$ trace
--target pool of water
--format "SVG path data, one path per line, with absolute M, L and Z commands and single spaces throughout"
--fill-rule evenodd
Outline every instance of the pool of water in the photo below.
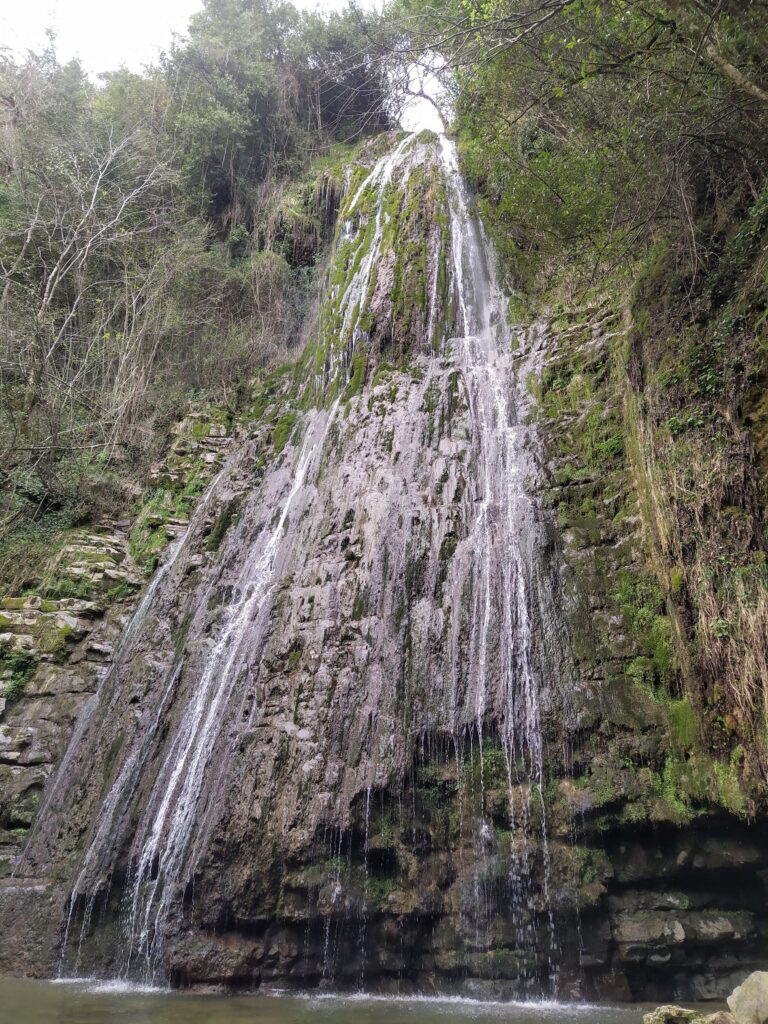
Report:
M 537 1003 L 493 1003 L 454 998 L 350 996 L 274 996 L 254 995 L 228 996 L 175 993 L 129 987 L 120 983 L 88 981 L 56 983 L 0 979 L 0 1024 L 185 1024 L 358 1024 L 460 1024 L 465 1021 L 480 1024 L 502 1021 L 517 1024 L 640 1024 L 645 1006 L 603 1006 L 549 1002 Z

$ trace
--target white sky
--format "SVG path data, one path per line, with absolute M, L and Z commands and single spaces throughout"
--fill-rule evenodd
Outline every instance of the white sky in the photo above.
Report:
M 57 55 L 62 62 L 77 56 L 91 77 L 124 65 L 135 71 L 141 70 L 142 66 L 156 61 L 161 51 L 168 48 L 174 34 L 184 35 L 191 15 L 202 8 L 203 0 L 11 0 L 0 0 L 0 46 L 6 46 L 20 56 L 30 49 L 40 51 L 46 44 L 46 29 L 55 31 Z M 403 118 L 403 126 L 411 131 L 426 127 L 442 132 L 442 124 L 432 105 L 420 98 L 410 101 Z M 347 0 L 292 0 L 298 7 L 326 12 L 343 8 Z M 364 6 L 375 4 L 380 0 L 367 0 Z
M 11 0 L 0 0 L 0 44 L 22 55 L 27 49 L 41 49 L 46 43 L 45 29 L 52 28 L 56 33 L 58 58 L 63 61 L 78 56 L 91 76 L 124 65 L 137 72 L 145 64 L 155 61 L 161 51 L 168 48 L 173 34 L 185 34 L 190 16 L 203 7 L 202 0 Z M 344 0 L 294 0 L 296 6 L 311 10 L 331 11 L 345 6 Z

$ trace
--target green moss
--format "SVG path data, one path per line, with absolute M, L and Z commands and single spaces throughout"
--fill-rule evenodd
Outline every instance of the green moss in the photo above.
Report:
M 188 611 L 184 616 L 180 624 L 174 640 L 174 652 L 177 659 L 180 656 L 185 646 L 192 620 L 192 614 Z
M 568 895 L 569 901 L 583 909 L 595 905 L 605 891 L 602 881 L 610 869 L 607 857 L 601 849 L 585 846 L 570 846 L 564 847 L 559 845 L 553 848 L 553 865 L 559 879 L 560 884 Z
M 655 787 L 670 812 L 671 817 L 682 824 L 700 812 L 701 805 L 720 806 L 739 816 L 745 813 L 746 801 L 740 782 L 738 765 L 732 762 L 725 763 L 700 752 L 684 760 L 671 754 L 666 760 L 661 775 L 656 777 Z
M 46 574 L 40 582 L 39 591 L 54 600 L 61 600 L 70 598 L 88 600 L 92 598 L 94 589 L 93 581 L 87 577 L 80 577 L 75 579 L 59 576 L 55 574 Z
M 684 751 L 692 750 L 696 742 L 698 731 L 698 720 L 694 709 L 687 698 L 679 700 L 673 700 L 669 702 L 668 709 L 673 741 L 678 748 Z
M 624 569 L 618 574 L 618 585 L 612 596 L 620 608 L 632 634 L 642 648 L 642 655 L 635 659 L 628 670 L 632 677 L 650 687 L 659 686 L 668 690 L 674 680 L 676 671 L 672 625 L 666 613 L 663 593 L 659 584 L 649 571 Z
M 368 357 L 368 348 L 366 343 L 359 343 L 352 356 L 352 373 L 347 388 L 346 397 L 350 398 L 360 393 L 364 382 L 367 367 Z
M 484 739 L 482 746 L 482 750 L 479 754 L 475 752 L 473 765 L 478 781 L 482 770 L 483 786 L 487 789 L 493 789 L 497 788 L 506 789 L 508 782 L 507 762 L 505 754 L 498 740 L 492 739 Z
M 39 643 L 41 652 L 50 656 L 57 661 L 63 661 L 67 653 L 74 630 L 68 625 L 58 627 L 49 620 L 43 623 L 40 634 Z
M 578 789 L 588 790 L 590 794 L 592 807 L 599 808 L 616 802 L 620 797 L 619 779 L 616 774 L 603 770 L 603 766 L 596 762 L 592 773 L 584 776 L 574 778 L 573 782 Z
M 115 602 L 125 600 L 133 596 L 137 589 L 136 585 L 126 580 L 119 583 L 106 592 L 106 599 L 110 602 Z
M 368 593 L 367 589 L 363 588 L 356 593 L 352 609 L 351 616 L 352 620 L 358 621 L 366 616 L 368 609 Z
M 441 544 L 439 554 L 439 560 L 443 566 L 452 559 L 458 545 L 458 537 L 455 533 L 451 532 L 446 534 Z
M 237 517 L 240 503 L 240 498 L 234 498 L 225 505 L 216 518 L 206 542 L 206 546 L 209 551 L 218 551 L 225 536 L 230 527 Z
M 4 696 L 8 703 L 12 704 L 19 700 L 23 694 L 27 684 L 34 674 L 39 663 L 39 655 L 35 652 L 27 650 L 13 650 L 10 644 L 0 644 L 0 673 L 10 672 L 10 679 L 5 683 Z
M 205 479 L 197 470 L 202 468 L 202 462 L 199 467 L 191 467 L 187 481 L 178 489 L 156 488 L 147 492 L 144 497 L 142 505 L 131 532 L 129 543 L 129 550 L 133 559 L 142 569 L 146 575 L 150 575 L 157 566 L 159 553 L 167 546 L 169 539 L 165 524 L 172 519 L 187 519 L 194 503 L 204 489 Z
M 159 552 L 168 544 L 166 532 L 162 527 L 153 525 L 150 521 L 150 517 L 154 508 L 159 506 L 162 499 L 154 499 L 150 498 L 134 524 L 129 543 L 129 550 L 134 560 L 141 568 L 146 575 L 151 575 L 157 565 Z
M 388 898 L 397 888 L 396 882 L 392 877 L 384 876 L 370 875 L 365 882 L 365 897 L 367 902 L 372 906 L 378 909 L 386 909 L 388 905 Z
M 122 748 L 125 738 L 124 733 L 120 730 L 110 745 L 105 757 L 103 774 L 105 786 L 108 782 L 118 756 Z
M 286 668 L 289 672 L 294 669 L 300 664 L 304 651 L 303 641 L 297 638 L 292 643 L 287 655 L 286 662 Z
M 298 418 L 295 412 L 286 412 L 278 419 L 273 432 L 273 446 L 277 454 L 281 453 L 288 441 L 296 424 Z
M 377 365 L 373 375 L 371 387 L 374 388 L 388 379 L 396 370 L 395 366 L 391 363 L 384 361 Z
M 733 758 L 728 764 L 714 760 L 710 763 L 716 784 L 717 802 L 735 814 L 742 815 L 746 814 L 747 802 L 742 786 L 741 779 L 740 764 L 738 760 Z

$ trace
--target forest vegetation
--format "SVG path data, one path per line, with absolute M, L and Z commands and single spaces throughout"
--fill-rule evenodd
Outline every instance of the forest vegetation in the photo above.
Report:
M 5 588 L 23 587 L 55 531 L 126 506 L 126 488 L 164 448 L 168 426 L 188 409 L 190 400 L 210 398 L 229 404 L 258 368 L 281 358 L 297 345 L 323 226 L 312 204 L 313 179 L 307 177 L 313 161 L 391 125 L 384 69 L 359 51 L 360 38 L 381 34 L 380 20 L 352 11 L 326 19 L 265 0 L 211 0 L 190 25 L 188 37 L 142 75 L 119 69 L 94 86 L 78 63 L 59 64 L 53 46 L 20 62 L 0 52 L 0 574 Z

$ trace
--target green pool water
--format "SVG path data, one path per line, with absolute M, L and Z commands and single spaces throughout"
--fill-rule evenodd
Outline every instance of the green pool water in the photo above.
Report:
M 0 979 L 0 1024 L 184 1024 L 356 1024 L 435 1024 L 470 1021 L 479 1024 L 501 1021 L 518 1024 L 639 1024 L 647 1007 L 554 1003 L 507 1003 L 477 1002 L 465 999 L 406 998 L 274 995 L 221 996 L 164 992 L 125 986 L 121 983 L 85 982 L 56 983 Z

